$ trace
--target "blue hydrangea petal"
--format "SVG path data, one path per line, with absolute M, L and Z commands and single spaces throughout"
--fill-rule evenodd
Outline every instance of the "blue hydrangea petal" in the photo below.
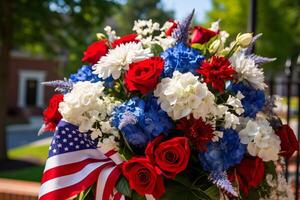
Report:
M 162 52 L 161 56 L 164 60 L 165 62 L 162 77 L 172 77 L 174 71 L 178 71 L 182 73 L 190 72 L 194 74 L 196 74 L 196 69 L 198 69 L 204 59 L 204 57 L 205 56 L 201 55 L 201 52 L 195 49 L 189 47 L 183 43 L 181 42 L 163 52 Z

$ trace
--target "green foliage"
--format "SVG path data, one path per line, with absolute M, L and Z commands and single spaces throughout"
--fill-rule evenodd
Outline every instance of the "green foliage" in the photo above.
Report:
M 106 19 L 112 14 L 113 8 L 118 8 L 118 4 L 110 0 L 42 0 L 36 1 L 26 0 L 14 1 L 12 10 L 13 16 L 12 22 L 13 28 L 13 35 L 12 40 L 14 49 L 25 51 L 26 53 L 42 55 L 58 59 L 63 55 L 66 59 L 63 64 L 66 68 L 62 71 L 66 73 L 73 72 L 75 68 L 80 67 L 81 63 L 82 52 L 86 49 L 87 45 L 96 40 L 95 33 L 102 31 L 101 26 Z
M 263 38 L 257 41 L 256 49 L 256 53 L 268 57 L 277 57 L 276 61 L 266 65 L 266 70 L 271 71 L 275 71 L 282 70 L 285 61 L 289 56 L 295 61 L 300 52 L 300 37 L 299 39 L 300 31 L 300 5 L 298 0 L 273 0 L 271 1 L 257 1 L 257 33 L 263 33 Z M 221 28 L 227 31 L 231 34 L 231 39 L 240 32 L 247 32 L 247 25 L 249 1 L 241 0 L 212 0 L 212 10 L 208 12 L 207 16 L 209 21 L 214 21 L 220 19 L 222 20 L 221 24 Z
M 33 167 L 29 167 L 18 169 L 10 170 L 0 171 L 0 177 L 3 178 L 13 179 L 29 181 L 40 182 L 43 173 L 44 167 L 45 166 L 31 166 Z
M 161 7 L 160 0 L 144 0 L 140 1 L 134 0 L 127 0 L 126 4 L 121 7 L 123 8 L 119 10 L 115 13 L 117 13 L 114 17 L 116 24 L 116 28 L 119 34 L 127 34 L 131 32 L 134 24 L 134 21 L 140 19 L 153 19 L 154 22 L 158 22 L 161 24 L 173 17 L 173 12 L 171 11 L 166 11 Z
M 153 44 L 151 47 L 151 51 L 154 55 L 155 56 L 160 56 L 161 52 L 163 52 L 163 48 L 158 44 Z
M 123 194 L 128 197 L 131 197 L 132 195 L 132 191 L 129 186 L 129 184 L 125 177 L 123 176 L 121 176 L 118 181 L 116 187 L 117 190 Z

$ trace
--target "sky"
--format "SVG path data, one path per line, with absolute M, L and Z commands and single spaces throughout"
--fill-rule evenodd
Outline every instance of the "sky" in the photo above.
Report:
M 196 12 L 195 14 L 195 17 L 199 23 L 206 21 L 205 20 L 205 12 L 211 9 L 211 1 L 209 0 L 162 0 L 163 6 L 164 7 L 167 9 L 171 9 L 175 11 L 175 17 L 177 20 L 181 20 L 182 19 L 191 12 L 194 7 Z

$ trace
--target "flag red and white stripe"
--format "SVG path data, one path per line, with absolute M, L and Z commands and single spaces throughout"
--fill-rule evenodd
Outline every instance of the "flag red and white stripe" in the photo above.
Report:
M 125 197 L 115 189 L 115 185 L 121 173 L 120 167 L 122 160 L 117 152 L 111 151 L 104 153 L 101 149 L 92 147 L 91 143 L 87 143 L 85 138 L 85 143 L 81 142 L 78 146 L 76 142 L 78 140 L 73 129 L 77 127 L 66 122 L 58 124 L 58 129 L 55 134 L 49 153 L 49 157 L 46 164 L 42 180 L 42 183 L 39 194 L 39 200 L 61 200 L 70 198 L 80 193 L 97 182 L 96 191 L 96 200 L 125 200 Z M 71 149 L 75 144 L 76 148 Z M 75 135 L 68 134 L 72 132 Z

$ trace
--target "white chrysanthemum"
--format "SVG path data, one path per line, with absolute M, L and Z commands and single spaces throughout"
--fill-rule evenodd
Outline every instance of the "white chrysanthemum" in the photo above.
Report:
M 100 78 L 104 78 L 105 79 L 111 76 L 111 74 L 114 79 L 119 79 L 122 70 L 128 70 L 129 66 L 132 62 L 143 60 L 153 56 L 150 49 L 148 48 L 144 49 L 141 43 L 129 42 L 131 43 L 122 44 L 113 49 L 110 49 L 107 55 L 102 57 L 101 58 L 98 62 L 98 63 L 93 66 L 94 71 L 93 73 L 98 75 Z
M 172 78 L 165 78 L 161 80 L 153 94 L 157 97 L 162 109 L 167 112 L 170 117 L 175 120 L 185 117 L 191 114 L 197 113 L 197 115 L 202 116 L 200 107 L 206 109 L 210 106 L 207 106 L 205 99 L 210 93 L 205 83 L 201 83 L 198 79 L 198 77 L 189 72 L 184 74 L 177 71 L 175 71 Z M 208 111 L 204 110 L 202 111 L 206 113 Z
M 88 81 L 84 82 L 79 82 L 73 85 L 72 91 L 64 96 L 64 101 L 60 103 L 59 107 L 59 111 L 62 115 L 63 119 L 69 122 L 78 126 L 80 132 L 85 132 L 89 130 L 93 130 L 93 125 L 97 122 L 108 120 L 111 114 L 113 107 L 120 103 L 116 101 L 111 97 L 103 96 L 103 92 L 104 88 L 103 83 L 101 82 L 92 83 Z
M 257 156 L 263 159 L 263 161 L 269 161 L 273 160 L 274 161 L 278 160 L 278 154 L 280 150 L 280 138 L 275 134 L 273 129 L 265 118 L 259 118 L 255 120 L 249 120 L 246 125 L 246 127 L 239 132 L 239 135 L 241 139 L 241 143 L 246 144 L 248 144 L 247 148 L 249 153 L 253 156 Z
M 266 85 L 264 81 L 264 76 L 263 69 L 259 68 L 255 63 L 255 61 L 251 59 L 246 57 L 243 53 L 235 53 L 230 59 L 231 64 L 238 74 L 238 77 L 240 81 L 245 80 L 247 81 L 256 89 L 262 90 L 265 89 Z

